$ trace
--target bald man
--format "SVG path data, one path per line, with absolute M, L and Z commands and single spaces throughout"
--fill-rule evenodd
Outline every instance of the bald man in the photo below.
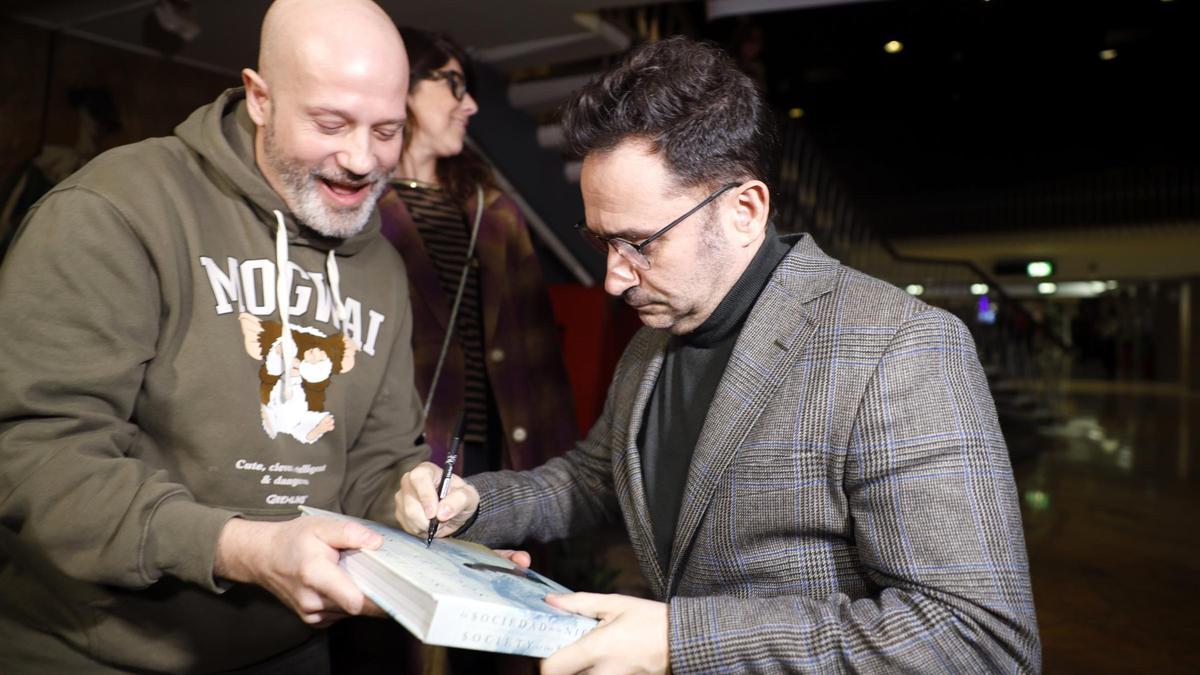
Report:
M 366 529 L 296 515 L 305 504 L 388 522 L 400 476 L 426 456 L 412 377 L 410 310 L 401 259 L 380 237 L 375 202 L 400 156 L 408 73 L 403 43 L 388 16 L 367 0 L 287 0 L 275 3 L 264 18 L 258 70 L 244 70 L 244 87 L 227 91 L 177 127 L 175 135 L 114 149 L 62 183 L 31 210 L 0 273 L 0 340 L 8 356 L 0 358 L 0 672 L 327 672 L 329 660 L 317 628 L 343 616 L 378 612 L 336 567 L 339 550 L 380 545 Z

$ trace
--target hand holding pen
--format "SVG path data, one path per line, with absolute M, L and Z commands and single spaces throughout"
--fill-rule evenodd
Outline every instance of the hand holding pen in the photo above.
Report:
M 443 468 L 438 490 L 438 498 L 439 506 L 441 501 L 445 499 L 449 492 L 453 474 L 453 470 L 462 441 L 465 425 L 465 411 L 460 417 L 450 444 Z M 436 535 L 440 522 L 435 511 L 434 515 L 429 521 L 425 547 L 430 547 Z
M 434 531 L 434 535 L 448 536 L 455 533 L 475 516 L 480 504 L 479 494 L 472 485 L 447 469 L 426 460 L 414 467 L 401 478 L 399 489 L 395 495 L 395 516 L 404 531 L 419 537 L 427 537 L 430 525 L 440 522 Z M 458 442 L 452 443 L 456 460 L 461 445 L 463 432 L 458 432 Z

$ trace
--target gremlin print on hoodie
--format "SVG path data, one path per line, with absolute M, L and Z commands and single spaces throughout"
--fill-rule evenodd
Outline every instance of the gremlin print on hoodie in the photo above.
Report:
M 276 260 L 272 261 L 260 259 L 240 262 L 229 257 L 227 273 L 219 268 L 213 259 L 204 255 L 200 259 L 217 302 L 217 314 L 232 313 L 236 301 L 244 349 L 251 358 L 260 362 L 258 396 L 262 429 L 272 441 L 283 435 L 305 444 L 313 444 L 335 428 L 335 416 L 326 409 L 327 391 L 336 376 L 350 371 L 360 350 L 374 356 L 374 342 L 385 316 L 372 310 L 368 311 L 370 325 L 365 347 L 353 335 L 361 335 L 361 304 L 352 298 L 341 298 L 337 260 L 333 250 L 327 253 L 325 275 L 305 270 L 290 261 L 287 230 L 283 214 L 276 209 L 277 227 L 275 234 Z M 316 291 L 315 319 L 331 321 L 344 331 L 328 335 L 313 327 L 292 323 L 292 316 L 304 316 Z M 278 315 L 279 320 L 265 319 L 255 315 Z M 306 283 L 295 287 L 297 278 Z
M 334 375 L 347 372 L 353 368 L 358 347 L 356 342 L 340 333 L 328 337 L 314 328 L 292 325 L 287 336 L 278 321 L 264 321 L 248 313 L 240 313 L 239 318 L 244 338 L 244 346 L 250 357 L 262 362 L 259 372 L 262 423 L 264 431 L 273 440 L 281 433 L 290 435 L 300 442 L 310 444 L 334 428 L 334 416 L 325 410 L 325 393 Z

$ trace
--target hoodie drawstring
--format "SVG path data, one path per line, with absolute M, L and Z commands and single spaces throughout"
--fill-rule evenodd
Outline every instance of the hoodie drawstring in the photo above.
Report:
M 289 400 L 291 391 L 291 363 L 296 356 L 297 348 L 291 334 L 289 311 L 289 299 L 291 283 L 291 272 L 288 253 L 287 233 L 283 214 L 278 210 L 273 210 L 277 220 L 276 243 L 276 259 L 277 281 L 276 287 L 277 301 L 281 324 L 282 372 L 281 376 L 283 380 L 282 399 L 285 403 Z
M 339 272 L 334 251 L 331 249 L 328 253 L 326 264 L 326 270 L 331 289 L 335 312 L 336 319 L 339 329 L 344 331 L 347 317 L 345 308 L 340 293 L 340 279 Z
M 282 397 L 284 402 L 289 400 L 291 393 L 291 363 L 297 356 L 298 349 L 292 336 L 290 321 L 290 291 L 292 283 L 292 273 L 288 251 L 288 239 L 284 216 L 279 210 L 273 210 L 277 220 L 277 228 L 275 237 L 277 278 L 276 292 L 281 324 L 281 343 L 283 354 L 283 371 L 281 376 L 283 380 Z M 340 277 L 335 254 L 332 248 L 327 254 L 326 269 L 331 289 L 335 312 L 335 323 L 344 333 L 346 321 L 346 311 L 340 293 Z

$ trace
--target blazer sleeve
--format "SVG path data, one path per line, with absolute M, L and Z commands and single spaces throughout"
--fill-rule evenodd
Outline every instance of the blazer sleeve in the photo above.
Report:
M 874 672 L 1037 672 L 1040 668 L 1040 648 L 1016 492 L 1008 457 L 986 381 L 969 332 L 958 319 L 940 310 L 926 309 L 903 323 L 892 339 L 868 383 L 855 418 L 842 487 L 853 519 L 858 560 L 846 564 L 860 567 L 879 592 L 854 601 L 840 593 L 819 600 L 800 595 L 765 598 L 717 597 L 675 597 L 670 600 L 669 636 L 671 667 L 677 674 L 737 671 Z
M 461 538 L 495 547 L 516 545 L 529 540 L 547 542 L 585 532 L 617 517 L 619 510 L 613 479 L 611 438 L 614 421 L 614 392 L 620 388 L 621 374 L 628 369 L 628 359 L 623 359 L 608 393 L 604 409 L 586 437 L 563 455 L 551 459 L 540 467 L 523 471 L 502 471 L 478 474 L 465 479 L 479 491 L 481 499 L 476 519 Z

